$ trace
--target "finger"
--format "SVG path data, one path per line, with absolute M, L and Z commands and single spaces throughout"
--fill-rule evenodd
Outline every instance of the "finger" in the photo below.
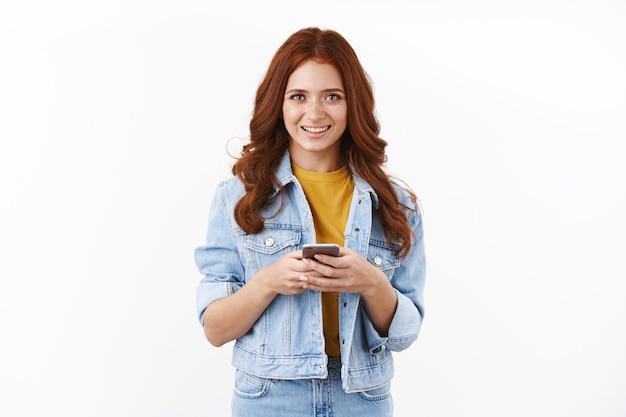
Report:
M 316 285 L 308 282 L 304 284 L 303 288 L 315 291 L 328 292 L 346 292 L 340 287 Z
M 342 282 L 335 278 L 321 277 L 316 277 L 306 276 L 305 286 L 310 289 L 313 289 L 323 291 L 337 291 L 343 288 Z
M 339 259 L 338 257 L 328 255 L 324 254 L 316 254 L 313 259 L 320 263 L 332 266 L 336 266 Z
M 288 258 L 297 259 L 299 260 L 302 259 L 302 250 L 295 250 L 284 255 L 284 257 Z
M 304 263 L 314 271 L 318 274 L 323 276 L 332 277 L 337 276 L 336 272 L 334 267 L 325 264 L 319 260 L 303 259 L 303 263 Z
M 317 272 L 325 277 L 334 278 L 332 279 L 340 278 L 342 275 L 342 271 L 334 267 L 330 266 L 320 263 L 318 263 L 316 267 L 316 272 Z

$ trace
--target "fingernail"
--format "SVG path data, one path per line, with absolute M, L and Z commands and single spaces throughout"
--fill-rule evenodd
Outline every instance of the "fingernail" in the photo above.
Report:
M 299 280 L 302 281 L 306 282 L 307 280 L 308 282 L 308 278 L 305 276 L 300 276 Z

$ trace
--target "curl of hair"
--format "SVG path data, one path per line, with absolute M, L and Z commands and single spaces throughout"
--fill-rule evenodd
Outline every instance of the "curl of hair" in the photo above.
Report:
M 282 119 L 282 103 L 289 76 L 300 65 L 309 60 L 331 64 L 337 69 L 343 80 L 348 110 L 347 128 L 341 139 L 344 156 L 353 172 L 369 183 L 379 197 L 379 210 L 382 226 L 389 244 L 395 248 L 396 257 L 405 257 L 411 248 L 411 233 L 406 214 L 407 207 L 400 205 L 389 177 L 382 169 L 387 160 L 385 152 L 387 142 L 379 137 L 380 127 L 375 114 L 374 97 L 370 81 L 350 44 L 338 32 L 316 28 L 305 28 L 291 35 L 279 48 L 270 63 L 267 73 L 257 90 L 253 114 L 250 123 L 250 141 L 243 147 L 241 155 L 231 170 L 244 184 L 246 193 L 235 206 L 235 220 L 246 233 L 254 234 L 263 230 L 265 218 L 260 213 L 271 202 L 276 188 L 280 189 L 281 201 L 283 193 L 275 173 L 282 156 L 289 146 L 289 137 Z

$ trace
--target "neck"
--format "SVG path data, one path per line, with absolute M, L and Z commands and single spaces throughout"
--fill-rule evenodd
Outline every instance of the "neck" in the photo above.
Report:
M 330 157 L 326 154 L 318 157 L 307 155 L 307 158 L 299 158 L 291 153 L 291 162 L 304 170 L 316 172 L 332 172 L 339 169 L 345 165 L 345 161 L 343 155 L 339 154 L 334 157 Z

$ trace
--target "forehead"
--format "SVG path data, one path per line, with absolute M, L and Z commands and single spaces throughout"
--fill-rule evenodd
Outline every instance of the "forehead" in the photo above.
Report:
M 335 88 L 339 88 L 343 89 L 343 84 L 341 76 L 338 70 L 332 64 L 308 60 L 296 68 L 289 77 L 287 84 L 287 88 L 309 89 L 324 88 L 322 89 Z

